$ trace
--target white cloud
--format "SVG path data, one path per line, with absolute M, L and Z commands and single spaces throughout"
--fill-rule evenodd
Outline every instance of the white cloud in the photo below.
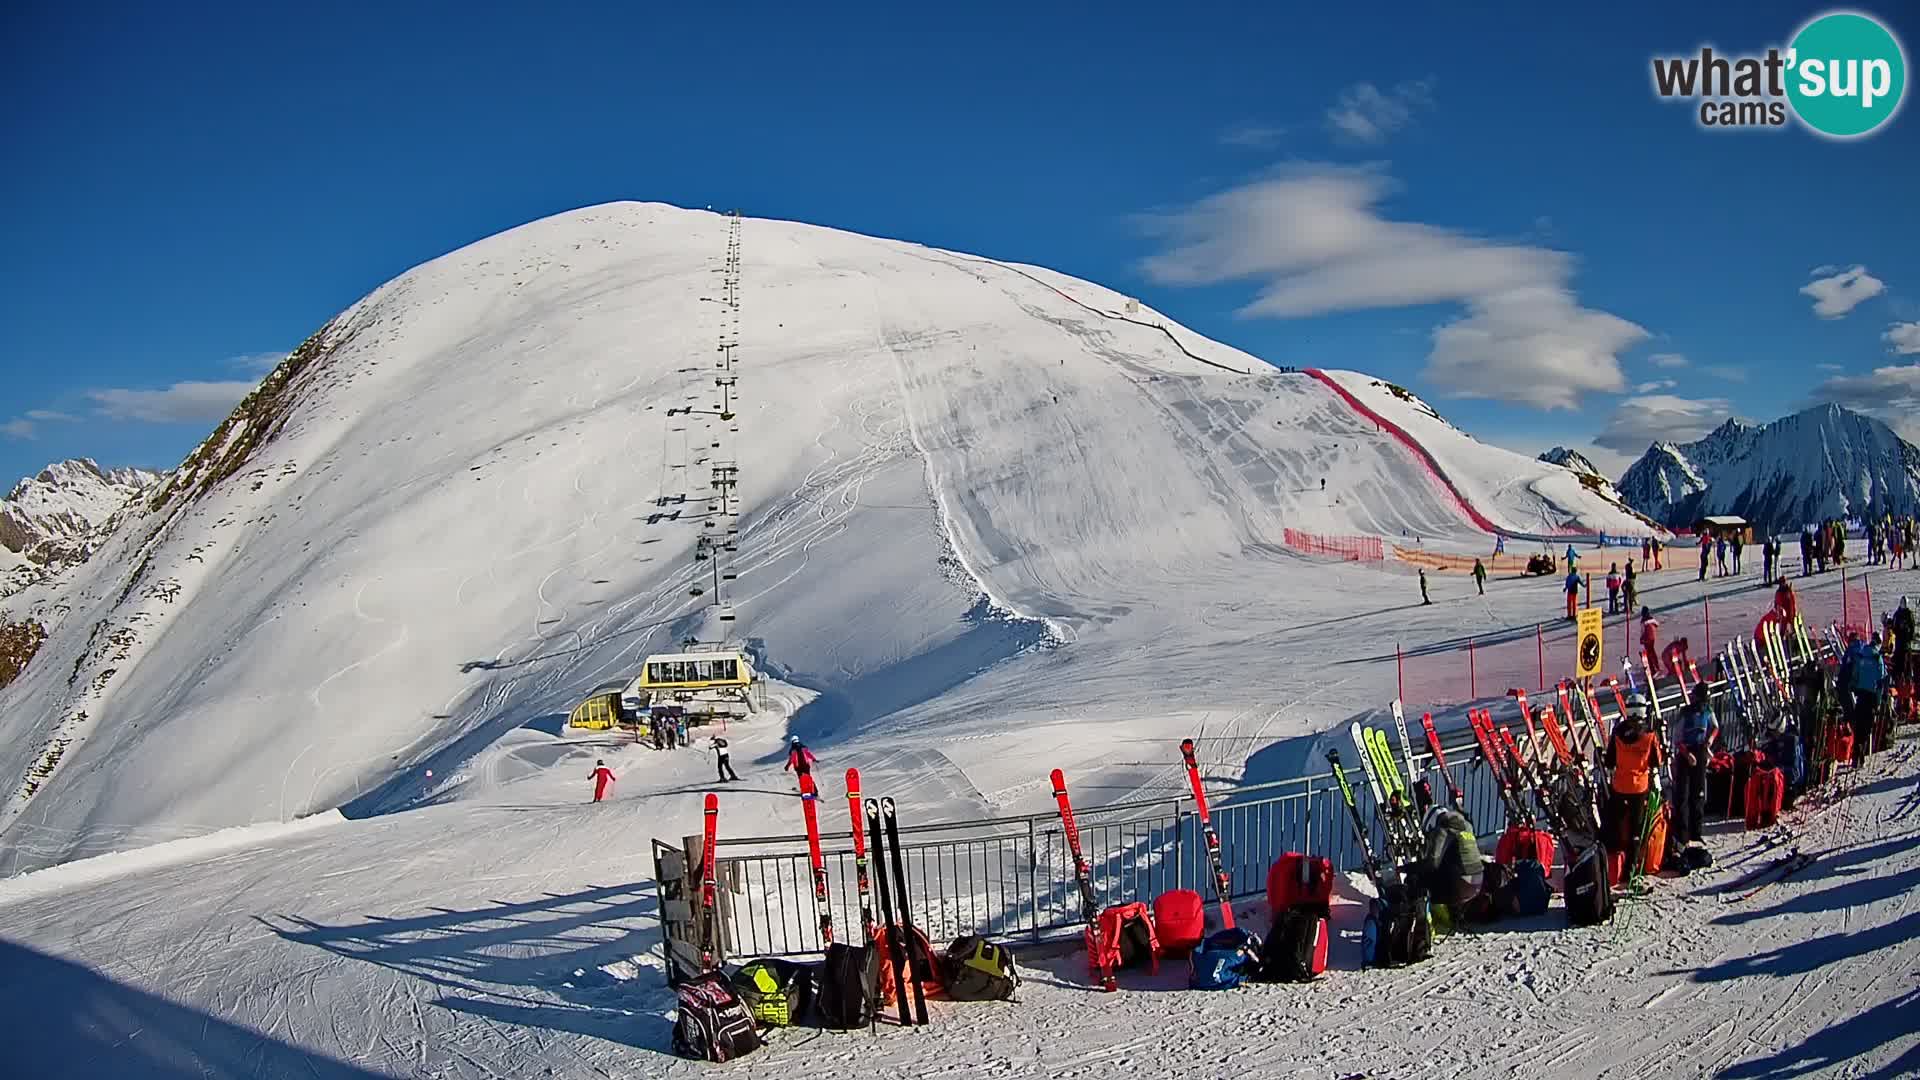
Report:
M 1634 388 L 1634 394 L 1648 394 L 1676 387 L 1677 383 L 1672 379 L 1660 379 L 1637 384 Z
M 1813 402 L 1834 402 L 1882 420 L 1909 441 L 1920 442 L 1920 363 L 1882 367 L 1863 375 L 1836 375 L 1817 385 L 1809 396 Z
M 230 357 L 225 362 L 225 366 L 230 369 L 263 375 L 273 370 L 289 355 L 286 351 L 265 351 Z
M 1245 149 L 1260 150 L 1270 149 L 1277 146 L 1287 131 L 1286 127 L 1251 124 L 1243 124 L 1223 131 L 1217 138 L 1221 144 Z
M 1897 355 L 1907 355 L 1920 353 L 1920 322 L 1903 322 L 1891 324 L 1881 338 L 1888 343 L 1889 351 Z
M 258 385 L 249 381 L 228 381 L 214 382 L 186 381 L 158 390 L 110 389 L 88 391 L 87 396 L 96 403 L 98 413 L 117 419 L 164 423 L 208 422 L 224 419 L 238 402 Z
M 52 410 L 42 409 L 28 410 L 25 415 L 27 419 L 42 422 L 76 422 L 78 418 L 68 414 Z
M 1830 275 L 1838 272 L 1841 268 L 1834 264 L 1823 264 L 1810 271 L 1809 277 L 1821 277 Z
M 1629 398 L 1619 404 L 1594 442 L 1598 445 L 1632 455 L 1640 455 L 1654 442 L 1687 442 L 1703 437 L 1732 415 L 1729 401 L 1716 398 L 1694 400 L 1668 395 L 1646 395 Z
M 1653 366 L 1663 368 L 1680 368 L 1688 365 L 1688 360 L 1684 355 L 1675 353 L 1657 353 L 1649 356 L 1647 361 Z
M 1820 277 L 1799 289 L 1800 293 L 1814 299 L 1814 313 L 1821 318 L 1836 319 L 1844 316 L 1859 304 L 1885 291 L 1884 282 L 1869 275 L 1864 267 L 1857 265 L 1842 272 Z M 1822 270 L 1832 269 L 1824 266 Z
M 1646 338 L 1643 328 L 1610 314 L 1581 307 L 1568 287 L 1574 261 L 1564 253 L 1530 245 L 1493 242 L 1442 227 L 1385 219 L 1375 207 L 1391 189 L 1390 181 L 1375 169 L 1302 167 L 1211 196 L 1185 209 L 1145 219 L 1147 229 L 1168 241 L 1168 249 L 1142 262 L 1148 276 L 1172 285 L 1201 285 L 1248 278 L 1264 281 L 1256 297 L 1239 312 L 1243 316 L 1299 317 L 1342 311 L 1442 303 L 1464 304 L 1467 314 L 1434 330 L 1425 375 L 1455 396 L 1496 398 L 1548 408 L 1574 408 L 1587 391 L 1618 392 L 1627 385 L 1616 354 Z
M 0 433 L 10 438 L 23 440 L 35 438 L 36 426 L 31 420 L 21 417 L 0 423 Z
M 1384 92 L 1371 82 L 1362 82 L 1341 91 L 1335 104 L 1326 111 L 1326 123 L 1336 136 L 1349 141 L 1372 144 L 1383 142 L 1390 134 L 1411 124 L 1415 110 L 1432 107 L 1431 81 L 1420 80 L 1401 83 Z
M 1712 365 L 1702 369 L 1704 374 L 1712 378 L 1728 382 L 1744 383 L 1748 381 L 1749 373 L 1746 369 L 1733 365 Z

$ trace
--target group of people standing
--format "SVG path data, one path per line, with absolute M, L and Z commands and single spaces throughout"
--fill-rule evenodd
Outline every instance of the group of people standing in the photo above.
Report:
M 1870 562 L 1874 564 L 1884 563 L 1897 570 L 1902 568 L 1911 560 L 1916 568 L 1920 568 L 1920 554 L 1915 551 L 1916 539 L 1920 539 L 1920 524 L 1913 515 L 1897 517 L 1890 513 L 1879 519 L 1869 519 L 1865 527 Z

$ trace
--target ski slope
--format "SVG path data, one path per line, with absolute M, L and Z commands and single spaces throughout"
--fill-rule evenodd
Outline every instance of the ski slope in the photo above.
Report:
M 1074 722 L 1102 726 L 1135 713 L 1144 677 L 1191 686 L 1183 705 L 1236 711 L 1300 697 L 1303 684 L 1279 665 L 1242 665 L 1231 682 L 1214 674 L 1259 635 L 1350 609 L 1323 569 L 1284 550 L 1282 530 L 1469 538 L 1478 535 L 1407 454 L 1316 383 L 1194 334 L 1113 292 L 1044 271 L 800 224 L 749 219 L 742 227 L 739 308 L 720 302 L 730 218 L 651 204 L 612 204 L 535 222 L 438 258 L 384 285 L 317 332 L 222 429 L 75 578 L 9 599 L 8 612 L 38 615 L 54 636 L 8 697 L 0 727 L 0 774 L 15 782 L 0 841 L 4 871 L 332 808 L 366 813 L 459 794 L 423 775 L 485 775 L 467 764 L 515 729 L 553 724 L 582 695 L 684 637 L 717 635 L 712 609 L 687 594 L 712 465 L 738 462 L 742 526 L 732 631 L 789 684 L 820 692 L 792 726 L 825 745 L 931 729 L 1023 730 L 1071 705 Z M 932 761 L 969 810 L 996 804 L 1001 783 Z M 720 345 L 735 346 L 737 421 L 717 419 Z

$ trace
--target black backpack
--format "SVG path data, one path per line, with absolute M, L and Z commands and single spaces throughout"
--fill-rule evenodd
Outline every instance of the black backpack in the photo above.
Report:
M 1004 947 L 995 945 L 981 937 L 970 935 L 958 938 L 951 943 L 942 959 L 941 970 L 946 996 L 955 1001 L 984 1001 L 1012 999 L 1019 983 L 1012 953 Z
M 1151 927 L 1142 917 L 1130 916 L 1123 922 L 1118 937 L 1119 967 L 1126 969 L 1158 963 L 1155 948 L 1155 936 Z
M 1614 908 L 1609 875 L 1609 859 L 1604 847 L 1596 842 L 1577 858 L 1566 872 L 1564 888 L 1566 909 L 1569 923 L 1576 926 L 1596 925 L 1610 920 Z
M 1327 918 L 1313 905 L 1302 905 L 1276 913 L 1270 932 L 1261 944 L 1256 979 L 1263 982 L 1309 982 L 1325 970 L 1328 948 Z
M 673 1050 L 683 1057 L 712 1062 L 730 1061 L 758 1049 L 761 1045 L 753 1020 L 734 992 L 726 975 L 718 971 L 701 974 L 677 985 L 678 1013 L 672 1037 Z
M 1362 959 L 1365 966 L 1396 967 L 1423 961 L 1431 955 L 1432 931 L 1429 902 L 1426 894 L 1403 884 L 1386 890 L 1384 895 L 1373 902 L 1362 935 Z
M 734 991 L 755 1021 L 762 1026 L 789 1026 L 799 1023 L 808 1015 L 813 999 L 814 972 L 811 967 L 783 959 L 757 959 L 745 965 L 731 977 Z
M 828 946 L 814 1005 L 821 1026 L 832 1029 L 846 1030 L 865 1027 L 872 1023 L 878 1008 L 878 991 L 880 957 L 877 949 L 836 942 Z

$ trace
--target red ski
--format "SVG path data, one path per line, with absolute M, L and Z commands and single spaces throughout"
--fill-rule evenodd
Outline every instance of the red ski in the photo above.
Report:
M 1446 761 L 1445 754 L 1429 711 L 1422 715 L 1422 723 L 1429 748 L 1440 771 L 1450 797 L 1456 809 L 1464 809 L 1463 793 L 1451 775 Z
M 1050 776 L 1066 838 L 1074 864 L 1077 883 L 1082 902 L 1083 916 L 1087 923 L 1086 940 L 1091 966 L 1099 974 L 1103 990 L 1110 992 L 1118 990 L 1117 981 L 1109 964 L 1099 924 L 1100 908 L 1093 889 L 1090 867 L 1084 853 L 1062 770 L 1054 769 Z
M 850 812 L 858 895 L 860 904 L 864 941 L 870 945 L 874 938 L 874 922 L 871 903 L 871 890 L 868 870 L 865 823 L 858 768 L 848 768 L 845 775 Z
M 1193 739 L 1186 739 L 1179 745 L 1187 770 L 1199 817 L 1216 890 L 1223 927 L 1231 929 L 1236 925 L 1230 899 L 1231 882 L 1222 862 L 1220 841 L 1211 821 L 1209 807 L 1195 756 L 1195 745 Z
M 828 892 L 828 879 L 824 864 L 817 817 L 817 788 L 809 772 L 801 772 L 798 779 L 809 846 L 809 853 L 816 905 L 823 944 L 831 944 L 834 940 Z
M 715 955 L 719 936 L 718 931 L 716 860 L 717 825 L 719 806 L 717 794 L 709 793 L 705 796 L 704 811 L 704 841 L 702 854 L 701 881 L 702 910 L 700 927 L 698 932 L 702 972 L 715 970 L 717 966 Z

